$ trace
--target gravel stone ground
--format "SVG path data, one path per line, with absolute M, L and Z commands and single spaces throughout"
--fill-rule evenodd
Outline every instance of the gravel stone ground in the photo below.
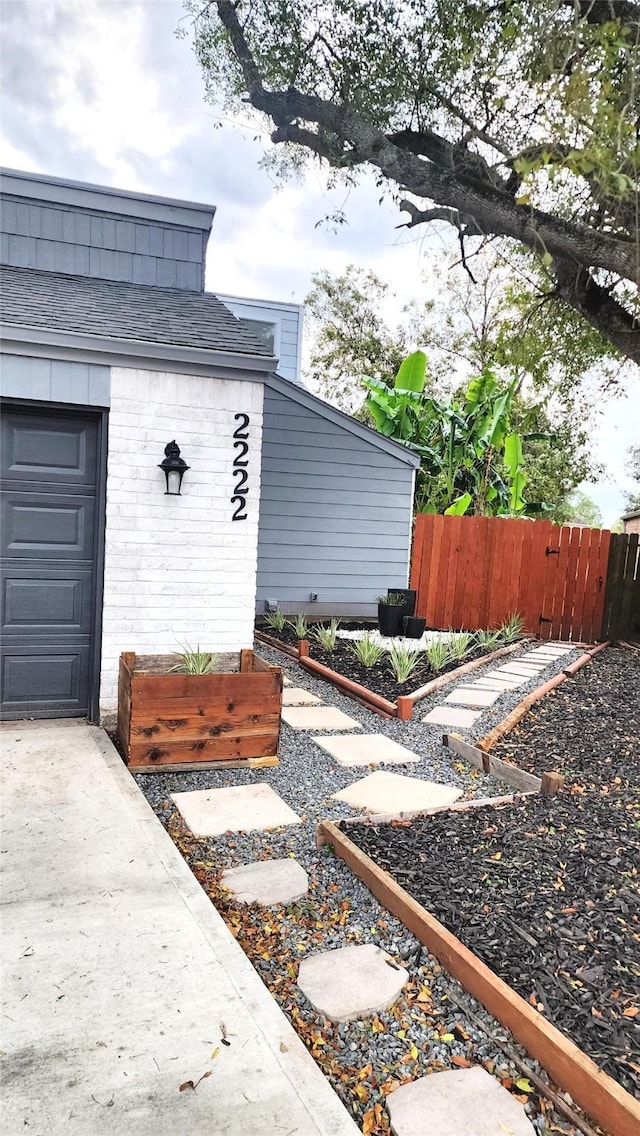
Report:
M 398 920 L 389 915 L 330 849 L 316 848 L 316 826 L 320 819 L 338 820 L 355 815 L 351 807 L 329 799 L 333 793 L 370 773 L 369 768 L 341 768 L 304 733 L 282 725 L 279 766 L 254 771 L 239 769 L 136 775 L 137 782 L 274 996 L 349 1109 L 370 1136 L 390 1132 L 384 1099 L 395 1087 L 432 1071 L 481 1063 L 523 1102 L 539 1136 L 553 1132 L 574 1134 L 577 1130 L 543 1097 L 522 1082 L 523 1072 L 495 1042 L 504 1041 L 535 1074 L 547 1077 L 492 1017 L 449 976 Z M 311 954 L 352 943 L 376 943 L 409 971 L 410 979 L 395 1008 L 370 1018 L 340 1025 L 329 1022 L 310 1008 L 295 982 L 299 960 Z M 407 774 L 461 787 L 464 798 L 504 795 L 510 787 L 460 762 L 442 746 L 442 730 L 416 721 L 383 720 L 268 646 L 257 644 L 258 652 L 268 661 L 282 666 L 292 683 L 320 696 L 327 705 L 337 706 L 360 722 L 364 732 L 385 734 L 421 755 L 421 763 L 406 767 Z M 194 838 L 185 827 L 170 798 L 171 792 L 255 783 L 266 782 L 303 818 L 303 824 L 268 832 L 229 833 L 216 838 Z M 310 876 L 309 897 L 286 908 L 240 907 L 218 883 L 223 869 L 254 860 L 294 856 Z M 515 691 L 507 693 L 464 734 L 470 741 L 483 735 L 500 720 L 528 693 L 581 654 L 577 648 Z M 421 703 L 421 716 L 443 699 L 442 691 Z

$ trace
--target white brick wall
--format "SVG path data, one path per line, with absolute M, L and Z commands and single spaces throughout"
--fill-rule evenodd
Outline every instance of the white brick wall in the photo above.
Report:
M 117 674 L 119 654 L 126 649 L 141 653 L 168 653 L 185 644 L 211 650 L 235 650 L 252 645 L 255 603 L 263 396 L 263 384 L 120 368 L 111 369 L 111 406 L 109 425 L 101 697 L 101 712 L 109 713 L 117 706 Z M 232 522 L 234 482 L 232 478 L 234 414 L 241 411 L 250 415 L 247 520 Z M 190 469 L 183 479 L 182 496 L 166 496 L 164 475 L 158 467 L 166 444 L 175 438 Z

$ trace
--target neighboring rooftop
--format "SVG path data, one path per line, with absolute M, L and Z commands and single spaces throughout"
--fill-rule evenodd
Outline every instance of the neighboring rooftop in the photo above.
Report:
M 174 345 L 272 359 L 269 348 L 259 342 L 255 335 L 236 318 L 215 295 L 179 289 L 164 288 L 4 266 L 2 273 L 2 315 L 4 324 L 19 328 L 59 331 L 111 340 L 115 339 Z

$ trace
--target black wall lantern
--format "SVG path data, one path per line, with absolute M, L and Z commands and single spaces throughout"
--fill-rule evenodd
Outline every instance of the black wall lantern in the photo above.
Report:
M 164 472 L 167 486 L 165 495 L 180 495 L 182 480 L 185 472 L 190 468 L 180 456 L 180 449 L 175 440 L 166 445 L 164 452 L 166 458 L 158 465 Z

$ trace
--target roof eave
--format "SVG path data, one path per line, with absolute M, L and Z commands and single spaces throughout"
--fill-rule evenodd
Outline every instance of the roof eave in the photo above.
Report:
M 10 354 L 27 354 L 27 348 L 38 348 L 43 355 L 46 349 L 68 352 L 75 356 L 81 355 L 102 356 L 102 361 L 110 365 L 139 366 L 145 369 L 157 369 L 163 365 L 169 370 L 176 369 L 187 373 L 193 368 L 193 374 L 209 373 L 213 375 L 221 374 L 233 378 L 265 382 L 277 365 L 277 359 L 238 352 L 229 352 L 165 343 L 82 334 L 68 331 L 3 323 L 0 327 L 2 350 Z

